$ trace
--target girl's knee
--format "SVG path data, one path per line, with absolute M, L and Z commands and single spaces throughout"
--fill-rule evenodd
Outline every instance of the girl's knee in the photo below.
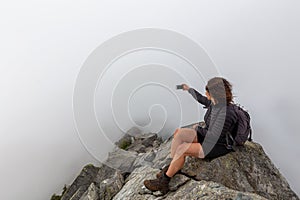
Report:
M 176 130 L 174 134 L 174 137 L 176 135 L 178 139 L 180 139 L 184 141 L 186 141 L 186 139 L 190 134 L 191 133 L 187 132 L 187 130 L 183 128 L 180 128 L 176 129 Z
M 174 133 L 174 138 L 175 136 L 175 135 L 179 132 L 180 128 L 177 128 Z
M 185 154 L 189 147 L 189 144 L 185 143 L 180 144 L 177 148 L 176 151 L 177 154 L 181 154 L 181 155 Z

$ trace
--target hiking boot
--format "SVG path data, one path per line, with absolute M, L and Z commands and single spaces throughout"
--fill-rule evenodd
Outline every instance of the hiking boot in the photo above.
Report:
M 170 165 L 166 165 L 168 166 L 163 167 L 161 171 L 155 175 L 157 176 L 155 177 L 160 178 L 164 172 L 165 173 L 166 173 Z M 176 174 L 179 173 L 181 173 L 181 170 L 180 170 L 176 172 Z
M 166 166 L 162 168 L 160 172 L 156 174 L 156 177 L 159 178 L 161 177 L 163 173 L 166 173 L 170 165 L 171 164 L 167 165 Z
M 156 179 L 150 180 L 145 180 L 144 183 L 145 187 L 151 191 L 153 192 L 157 191 L 161 191 L 163 195 L 164 194 L 168 193 L 169 189 L 169 184 L 171 177 L 169 177 L 164 173 L 160 176 L 161 177 Z

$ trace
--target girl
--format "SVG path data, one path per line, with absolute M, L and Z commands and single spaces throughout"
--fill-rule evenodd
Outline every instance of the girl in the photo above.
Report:
M 170 164 L 163 168 L 157 175 L 157 179 L 143 181 L 146 188 L 152 191 L 160 191 L 164 194 L 169 191 L 169 180 L 183 167 L 186 156 L 192 156 L 198 158 L 215 158 L 226 154 L 232 151 L 226 144 L 226 132 L 232 132 L 237 121 L 237 116 L 233 108 L 232 86 L 225 78 L 219 77 L 215 77 L 209 80 L 205 88 L 206 92 L 205 93 L 206 97 L 201 94 L 194 89 L 183 83 L 183 90 L 187 91 L 200 103 L 204 105 L 207 110 L 205 114 L 204 119 L 206 126 L 204 127 L 197 124 L 192 127 L 194 128 L 178 128 L 174 131 L 171 147 L 171 156 L 172 160 Z M 230 141 L 231 145 L 232 141 Z

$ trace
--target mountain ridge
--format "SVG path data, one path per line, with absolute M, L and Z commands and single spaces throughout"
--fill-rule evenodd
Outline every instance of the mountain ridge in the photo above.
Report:
M 99 166 L 95 166 L 91 164 L 86 165 L 71 185 L 65 187 L 63 193 L 59 195 L 54 194 L 50 200 L 90 200 L 111 199 L 113 200 L 126 199 L 213 199 L 284 199 L 299 200 L 299 197 L 293 192 L 284 176 L 278 170 L 264 151 L 262 146 L 255 142 L 251 142 L 247 141 L 244 146 L 238 147 L 236 151 L 214 159 L 202 159 L 187 156 L 185 163 L 180 173 L 175 175 L 171 180 L 170 185 L 170 192 L 164 195 L 159 192 L 152 192 L 145 188 L 143 184 L 143 180 L 148 179 L 153 179 L 163 166 L 170 162 L 170 149 L 173 135 L 164 141 L 155 133 L 150 133 L 142 134 L 139 129 L 133 127 L 117 142 L 113 151 L 109 153 L 108 159 Z M 191 125 L 185 127 L 191 127 Z

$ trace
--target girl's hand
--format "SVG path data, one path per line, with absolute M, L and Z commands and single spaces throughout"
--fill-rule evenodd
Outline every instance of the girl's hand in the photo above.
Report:
M 190 87 L 186 84 L 182 84 L 183 88 L 183 90 L 188 90 Z
M 199 124 L 198 123 L 193 125 L 193 129 L 195 129 L 195 131 L 197 126 L 198 128 Z

